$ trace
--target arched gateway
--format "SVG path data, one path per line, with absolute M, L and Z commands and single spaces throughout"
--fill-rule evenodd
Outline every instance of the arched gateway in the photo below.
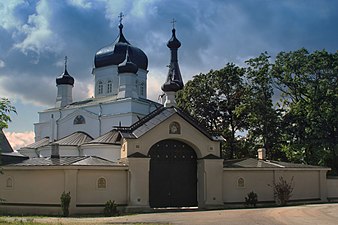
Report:
M 149 199 L 150 207 L 156 208 L 167 207 L 186 207 L 197 206 L 197 159 L 196 154 L 192 147 L 178 140 L 166 139 L 168 140 L 163 140 L 157 143 L 150 148 L 148 155 L 150 158 L 149 187 Z

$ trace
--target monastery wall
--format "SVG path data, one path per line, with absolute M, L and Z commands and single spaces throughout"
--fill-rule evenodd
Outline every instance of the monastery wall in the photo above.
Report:
M 329 177 L 327 180 L 327 186 L 328 200 L 331 201 L 338 201 L 338 178 L 337 176 L 335 177 Z
M 274 202 L 274 199 L 272 186 L 273 182 L 278 183 L 280 177 L 282 177 L 289 183 L 293 176 L 294 189 L 292 193 L 291 201 L 327 201 L 326 182 L 326 171 L 309 169 L 296 169 L 290 168 L 284 169 L 284 168 L 272 170 L 268 168 L 258 168 L 260 169 L 250 168 L 241 169 L 233 168 L 225 168 L 223 174 L 223 199 L 224 203 L 229 203 L 244 204 L 248 193 L 252 191 L 258 195 L 258 202 Z
M 25 214 L 41 214 L 62 215 L 60 197 L 63 192 L 70 192 L 71 196 L 70 211 L 71 214 L 92 213 L 103 213 L 104 205 L 108 200 L 114 201 L 119 205 L 127 205 L 128 201 L 128 169 L 125 167 L 105 167 L 87 166 L 83 167 L 79 166 L 57 167 L 44 168 L 35 166 L 33 169 L 21 168 L 4 168 L 4 174 L 0 176 L 0 198 L 5 200 L 0 206 L 0 212 L 7 214 L 14 214 L 18 215 Z

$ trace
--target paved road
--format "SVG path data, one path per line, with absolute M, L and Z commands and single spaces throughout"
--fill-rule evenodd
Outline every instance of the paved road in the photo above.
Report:
M 49 222 L 61 224 L 133 224 L 137 223 L 168 224 L 182 224 L 187 225 L 191 224 L 202 225 L 210 224 L 217 225 L 249 225 L 247 224 L 261 225 L 338 225 L 338 204 L 318 204 L 316 205 L 293 206 L 285 207 L 250 209 L 223 210 L 203 211 L 181 212 L 153 213 L 104 218 L 40 218 L 36 219 L 33 221 L 42 222 Z

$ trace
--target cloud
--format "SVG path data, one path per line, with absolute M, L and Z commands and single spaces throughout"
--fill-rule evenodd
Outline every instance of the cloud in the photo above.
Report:
M 68 3 L 71 5 L 81 8 L 85 9 L 89 9 L 92 8 L 92 2 L 85 0 L 68 0 Z
M 27 23 L 23 25 L 20 32 L 26 36 L 23 41 L 14 45 L 14 47 L 20 49 L 23 53 L 28 54 L 29 50 L 37 54 L 36 58 L 35 63 L 37 63 L 41 52 L 59 52 L 62 47 L 60 39 L 57 34 L 52 31 L 50 27 L 50 19 L 52 14 L 52 10 L 47 0 L 41 0 L 36 7 L 36 13 L 29 15 Z
M 5 66 L 5 62 L 2 60 L 0 60 L 0 68 L 6 67 Z
M 13 0 L 9 1 L 1 1 L 0 4 L 0 16 L 1 14 L 0 21 L 0 27 L 4 28 L 6 30 L 18 28 L 20 27 L 22 23 L 17 17 L 15 13 L 16 13 L 16 9 L 20 6 L 25 5 L 28 3 L 23 0 Z
M 23 132 L 6 132 L 6 131 L 4 132 L 9 142 L 14 150 L 20 149 L 20 148 L 28 145 L 34 142 L 34 138 L 35 136 L 33 131 Z

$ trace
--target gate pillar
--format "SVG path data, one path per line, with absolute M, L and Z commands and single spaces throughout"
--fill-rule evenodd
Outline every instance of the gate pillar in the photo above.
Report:
M 223 182 L 223 159 L 199 159 L 198 162 L 198 187 L 199 191 L 198 196 L 198 206 L 201 208 L 218 208 L 224 205 L 223 202 L 223 194 L 222 190 Z
M 150 209 L 149 204 L 149 165 L 150 159 L 146 157 L 144 158 L 128 158 L 129 165 L 128 178 L 128 187 L 129 191 L 128 206 L 128 211 L 133 211 L 132 208 L 138 209 L 144 209 L 144 211 Z

